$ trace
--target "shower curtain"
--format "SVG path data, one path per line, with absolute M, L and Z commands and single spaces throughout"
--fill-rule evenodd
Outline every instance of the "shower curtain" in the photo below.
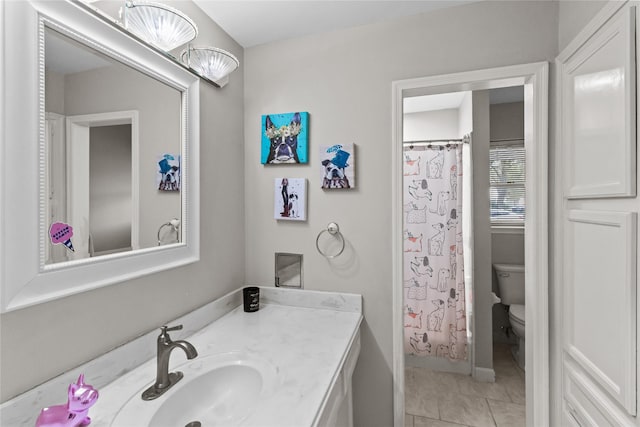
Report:
M 433 356 L 457 360 L 467 360 L 467 344 L 462 229 L 462 143 L 452 140 L 449 144 L 423 147 L 405 147 L 403 168 L 404 182 L 403 190 L 404 232 L 403 240 L 404 260 L 404 353 L 420 356 Z

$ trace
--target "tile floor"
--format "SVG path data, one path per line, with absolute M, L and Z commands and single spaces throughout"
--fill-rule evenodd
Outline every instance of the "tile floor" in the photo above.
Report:
M 458 374 L 439 372 L 422 368 L 407 367 L 405 371 L 405 427 L 458 427 L 462 426 L 477 427 L 512 427 L 525 426 L 525 387 L 524 372 L 517 366 L 510 353 L 509 345 L 498 344 L 494 346 L 494 367 L 496 374 L 496 383 L 475 382 L 470 376 Z

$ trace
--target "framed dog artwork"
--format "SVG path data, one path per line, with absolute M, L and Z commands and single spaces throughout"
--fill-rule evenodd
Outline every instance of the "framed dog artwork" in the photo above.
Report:
M 181 174 L 180 163 L 180 156 L 176 156 L 171 154 L 163 154 L 157 157 L 158 171 L 156 175 L 156 185 L 159 191 L 180 191 Z
M 293 113 L 262 115 L 261 164 L 303 164 L 308 163 L 308 128 L 309 112 L 294 112 Z
M 355 159 L 354 144 L 338 144 L 329 146 L 320 146 L 320 159 L 322 171 L 321 189 L 346 189 L 355 188 Z
M 306 221 L 306 178 L 276 178 L 274 184 L 274 219 L 279 220 Z

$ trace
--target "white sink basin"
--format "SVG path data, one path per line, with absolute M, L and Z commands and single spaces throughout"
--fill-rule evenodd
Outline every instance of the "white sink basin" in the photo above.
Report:
M 143 426 L 158 427 L 163 426 L 178 427 L 185 426 L 191 422 L 199 421 L 203 427 L 237 425 L 255 411 L 262 396 L 272 391 L 276 382 L 276 369 L 264 360 L 237 353 L 225 353 L 195 359 L 175 368 L 184 373 L 184 378 L 163 395 L 152 401 L 143 401 L 139 394 L 151 384 L 146 385 L 122 407 L 112 422 L 111 426 Z

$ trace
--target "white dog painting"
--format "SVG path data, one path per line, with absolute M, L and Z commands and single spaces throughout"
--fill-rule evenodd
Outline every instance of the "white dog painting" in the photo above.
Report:
M 288 178 L 276 178 L 274 184 L 274 219 L 279 220 L 306 221 L 306 179 L 302 178 Z

